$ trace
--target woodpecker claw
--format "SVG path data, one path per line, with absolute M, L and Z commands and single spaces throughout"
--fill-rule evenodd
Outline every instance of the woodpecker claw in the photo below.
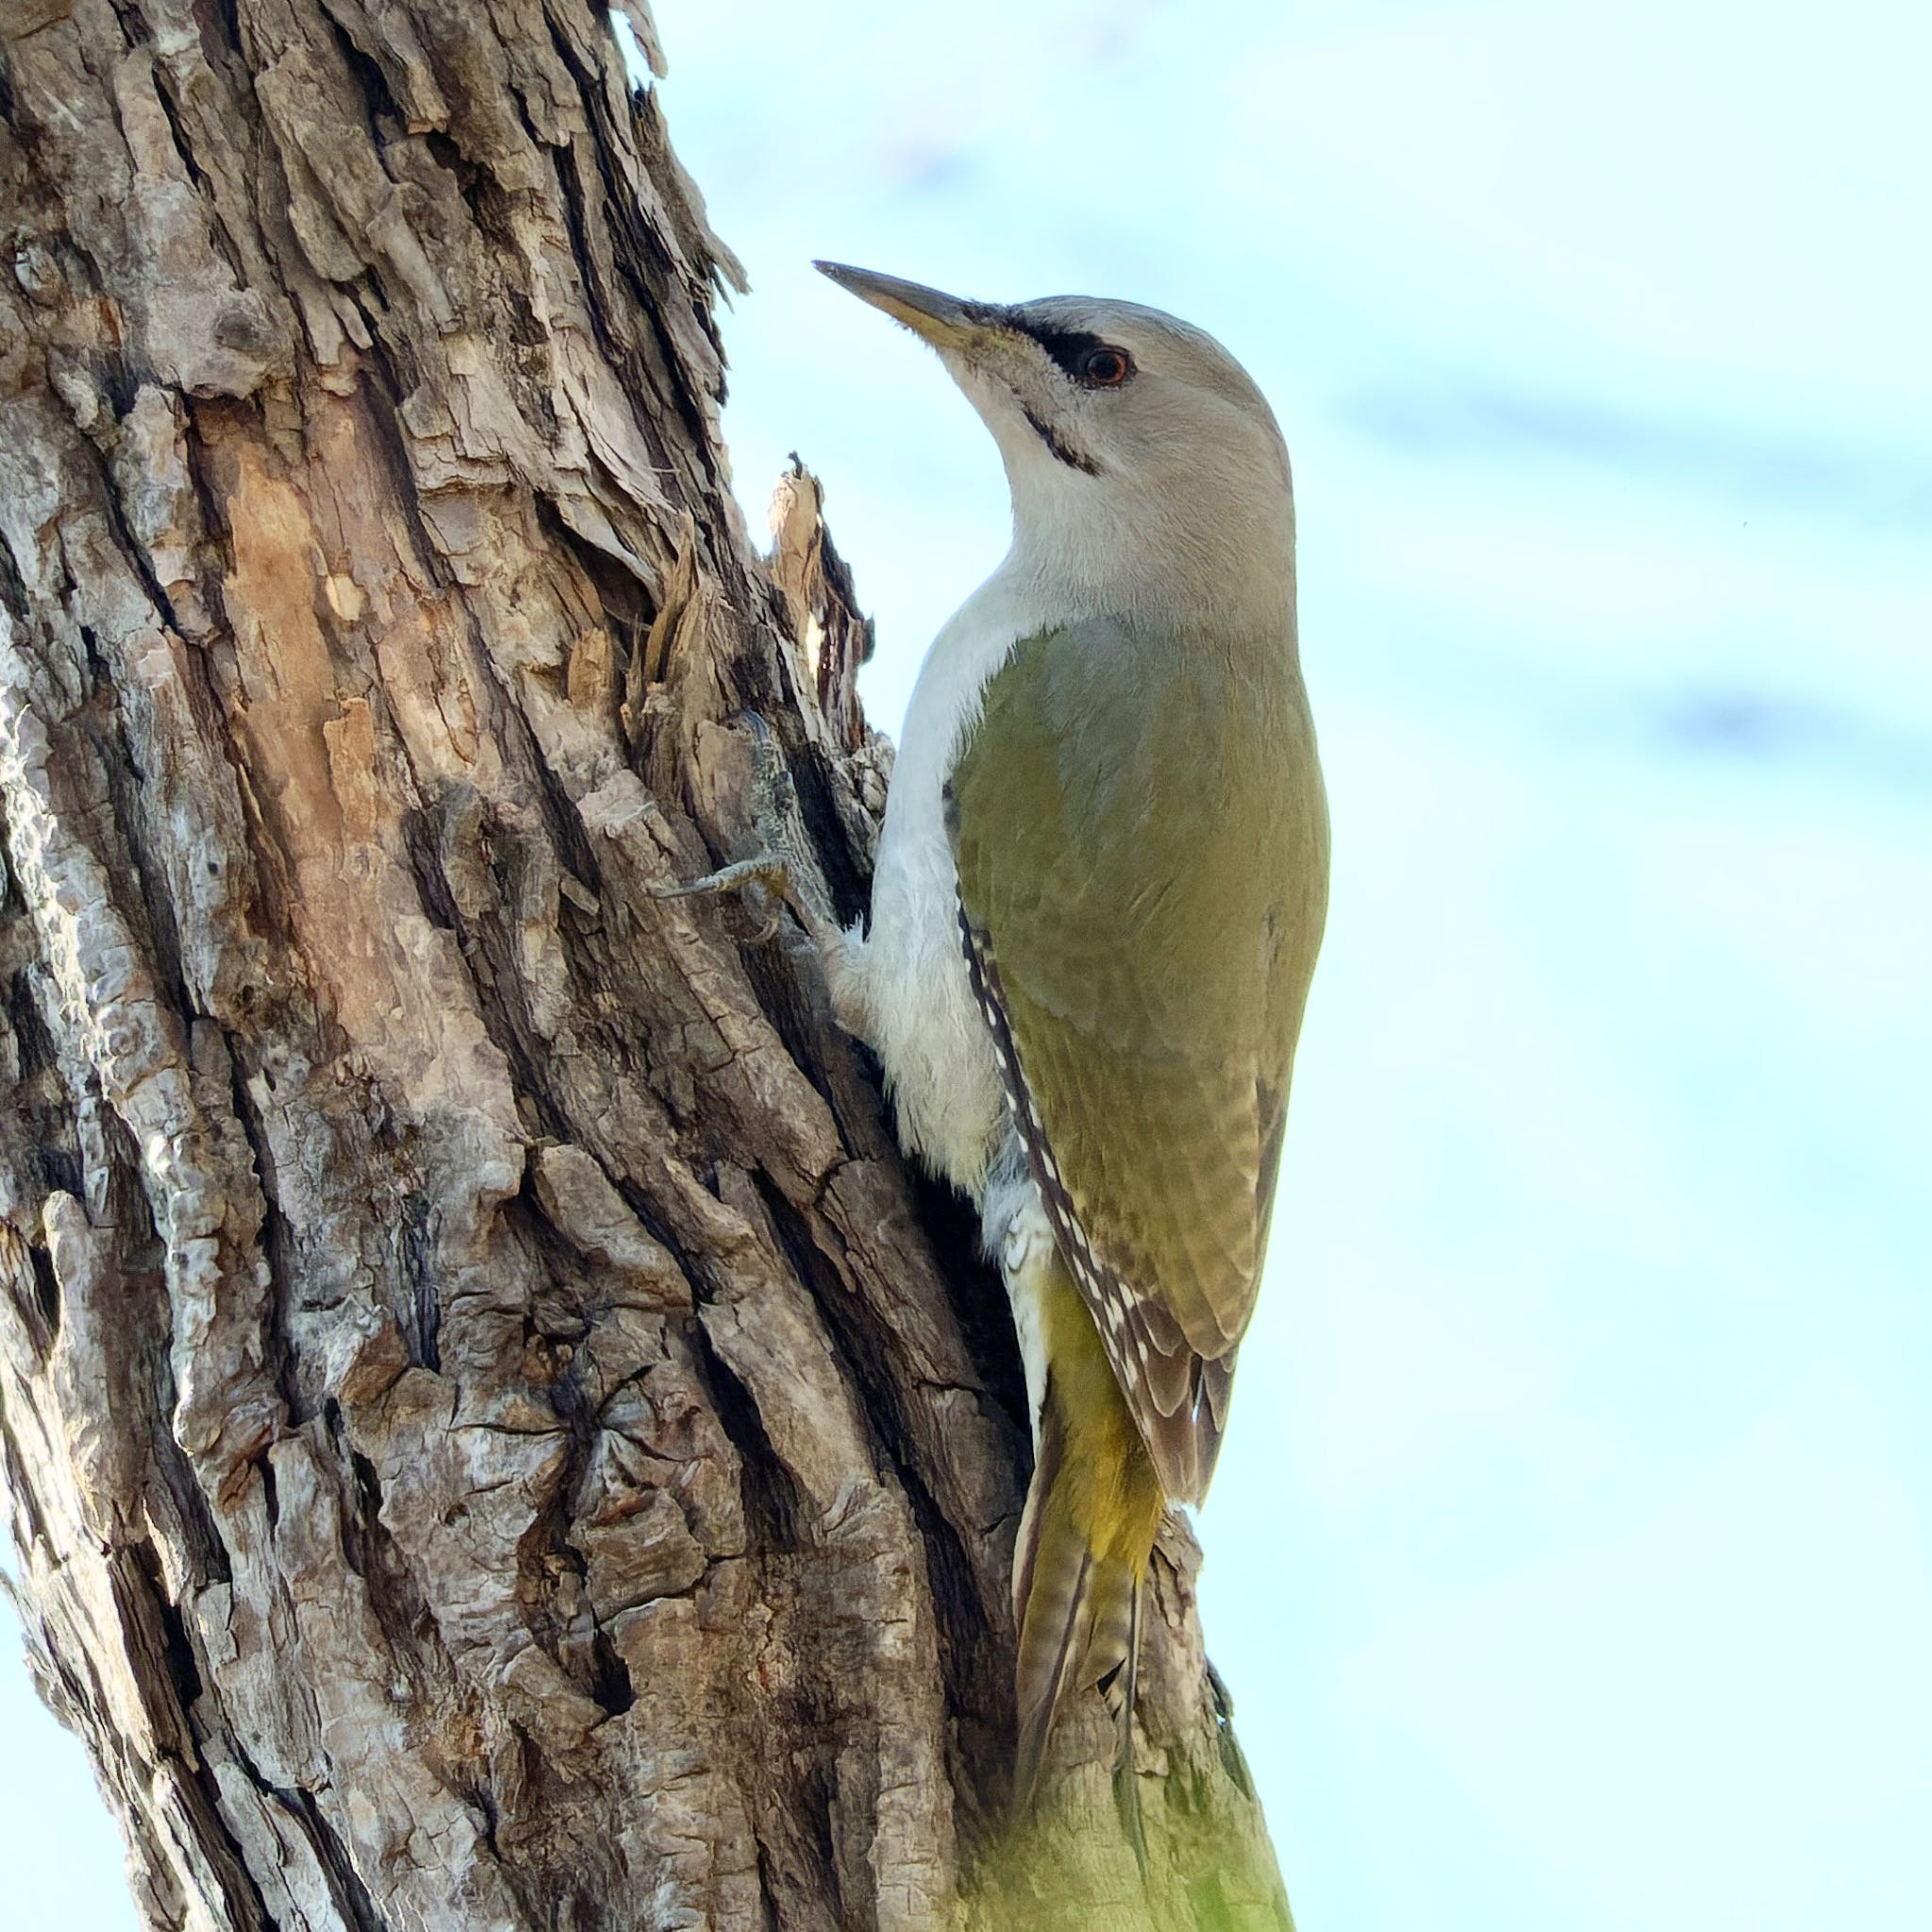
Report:
M 773 854 L 765 853 L 723 867 L 699 878 L 678 886 L 656 888 L 652 896 L 668 900 L 737 892 L 755 885 L 775 900 L 791 908 L 809 927 L 809 920 L 800 906 L 785 861 Z M 781 922 L 775 908 L 768 913 L 752 942 L 764 945 L 776 935 Z
M 655 889 L 654 897 L 674 899 L 740 891 L 754 884 L 791 909 L 822 952 L 838 941 L 839 930 L 829 915 L 829 899 L 803 825 L 794 786 L 768 723 L 755 710 L 742 714 L 752 738 L 752 768 L 749 791 L 752 821 L 762 848 L 758 853 L 683 885 Z M 776 937 L 781 919 L 774 907 L 753 942 L 762 944 Z

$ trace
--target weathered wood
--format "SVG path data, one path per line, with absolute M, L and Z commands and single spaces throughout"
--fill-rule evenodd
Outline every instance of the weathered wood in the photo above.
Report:
M 1155 1864 L 1146 1894 L 1113 1823 L 1099 1700 L 1064 1727 L 1058 1807 L 1019 1842 L 998 1826 L 1010 1715 L 1008 1561 L 1026 1455 L 1010 1332 L 963 1211 L 902 1169 L 864 1058 L 835 1030 L 801 935 L 761 942 L 748 908 L 654 895 L 743 848 L 752 711 L 775 732 L 841 912 L 857 913 L 890 763 L 852 689 L 869 638 L 803 472 L 783 481 L 773 555 L 755 553 L 726 490 L 715 288 L 739 277 L 596 8 L 573 0 L 4 0 L 0 14 L 0 1453 L 33 1666 L 49 1703 L 86 1740 L 126 1835 L 136 1899 L 153 1926 L 317 1931 L 1287 1924 L 1266 1840 L 1202 1666 L 1186 1531 L 1173 1530 L 1143 1670 L 1141 1760 Z

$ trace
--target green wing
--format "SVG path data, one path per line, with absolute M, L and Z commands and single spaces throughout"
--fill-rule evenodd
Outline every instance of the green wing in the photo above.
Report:
M 1326 906 L 1327 821 L 1315 745 L 1291 638 L 1236 642 L 1091 619 L 1023 641 L 986 688 L 983 714 L 951 776 L 948 805 L 966 948 L 1032 1163 L 1058 1237 L 1168 1494 L 1188 1501 L 1204 1494 L 1224 1426 L 1235 1351 L 1252 1312 L 1263 1255 L 1293 1054 Z

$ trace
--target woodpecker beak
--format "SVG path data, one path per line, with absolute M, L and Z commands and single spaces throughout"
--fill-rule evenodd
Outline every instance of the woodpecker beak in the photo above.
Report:
M 934 289 L 874 272 L 821 260 L 813 265 L 836 284 L 902 323 L 936 348 L 962 350 L 986 335 L 991 317 L 983 305 L 970 304 Z

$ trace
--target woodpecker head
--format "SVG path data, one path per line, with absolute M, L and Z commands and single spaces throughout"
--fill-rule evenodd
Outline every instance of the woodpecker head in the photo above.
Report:
M 1013 500 L 1016 547 L 1046 578 L 1063 581 L 1077 600 L 1158 606 L 1187 618 L 1215 608 L 1265 617 L 1291 607 L 1293 498 L 1287 452 L 1268 403 L 1241 365 L 1209 335 L 1163 312 L 1132 303 L 1063 295 L 1007 306 L 961 300 L 919 284 L 839 264 L 819 262 L 827 277 L 901 322 L 933 346 L 991 432 L 1004 458 Z

